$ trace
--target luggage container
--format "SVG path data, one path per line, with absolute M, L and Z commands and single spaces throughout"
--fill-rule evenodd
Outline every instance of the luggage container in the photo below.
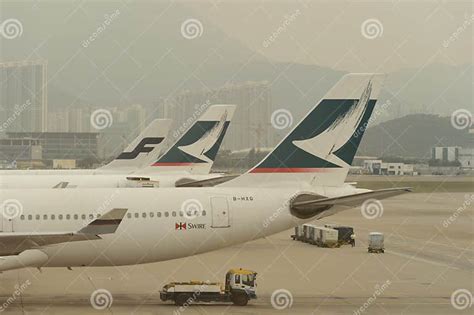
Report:
M 311 241 L 310 234 L 313 228 L 314 230 L 315 226 L 310 224 L 304 224 L 303 227 L 303 236 L 302 241 L 307 243 Z
M 312 238 L 311 243 L 312 243 L 321 247 L 337 247 L 339 246 L 338 241 L 338 231 L 334 229 L 323 227 L 314 227 L 313 232 L 309 232 Z
M 383 233 L 375 232 L 371 232 L 370 234 L 369 232 L 368 245 L 368 252 L 371 253 L 384 253 L 384 235 Z
M 316 242 L 317 236 L 318 227 L 316 226 L 309 226 L 308 229 L 308 240 L 307 242 L 314 245 L 317 245 L 317 240 Z
M 293 240 L 297 240 L 300 241 L 303 239 L 304 235 L 303 226 L 296 226 L 294 230 L 295 230 L 295 234 L 291 236 Z
M 338 244 L 339 246 L 344 245 L 350 245 L 355 246 L 355 236 L 353 227 L 347 226 L 342 226 L 335 224 L 325 224 L 325 227 L 334 229 L 338 231 Z

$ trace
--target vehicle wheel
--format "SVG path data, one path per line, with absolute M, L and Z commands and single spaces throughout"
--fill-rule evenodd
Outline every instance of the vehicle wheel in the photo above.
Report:
M 178 294 L 175 299 L 175 304 L 178 306 L 182 306 L 187 302 L 189 298 L 187 294 Z
M 232 296 L 232 301 L 234 305 L 241 306 L 246 306 L 248 303 L 248 298 L 246 294 L 238 293 L 233 295 Z

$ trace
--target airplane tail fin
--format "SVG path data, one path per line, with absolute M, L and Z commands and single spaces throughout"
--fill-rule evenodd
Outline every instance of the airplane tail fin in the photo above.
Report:
M 169 149 L 149 166 L 139 171 L 149 173 L 176 173 L 185 172 L 193 174 L 208 174 L 212 166 L 232 118 L 236 107 L 235 105 L 213 105 L 208 108 L 188 129 L 183 132 L 179 129 L 174 134 L 176 141 Z M 185 129 L 186 121 L 180 129 Z
M 112 161 L 96 170 L 98 173 L 119 170 L 128 170 L 131 172 L 139 169 L 150 163 L 158 157 L 163 146 L 164 140 L 168 134 L 172 120 L 168 119 L 155 119 L 129 144 L 123 152 Z
M 311 186 L 339 186 L 343 184 L 348 172 L 368 123 L 381 89 L 384 78 L 382 74 L 346 74 L 279 144 L 256 166 L 238 178 L 223 184 L 220 186 L 245 186 L 251 183 L 263 186 L 279 186 L 283 182 L 291 182 L 292 185 L 304 187 Z

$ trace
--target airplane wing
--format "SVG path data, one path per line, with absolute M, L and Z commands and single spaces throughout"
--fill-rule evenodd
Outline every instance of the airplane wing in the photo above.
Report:
M 27 250 L 40 248 L 44 246 L 62 243 L 80 241 L 101 239 L 100 235 L 115 233 L 123 218 L 128 209 L 119 209 L 115 208 L 106 213 L 90 223 L 80 230 L 76 232 L 18 232 L 6 233 L 0 232 L 0 255 L 6 256 L 13 255 L 17 255 Z
M 393 188 L 377 190 L 330 198 L 314 194 L 301 194 L 292 199 L 291 205 L 291 209 L 297 217 L 304 218 L 314 217 L 316 219 L 320 219 L 348 209 L 360 206 L 366 201 L 370 199 L 374 199 L 379 200 L 395 196 L 412 191 L 411 188 L 403 187 L 405 188 Z
M 240 175 L 228 175 L 226 176 L 222 176 L 201 180 L 195 180 L 187 178 L 184 178 L 177 181 L 175 185 L 177 187 L 212 187 L 234 179 Z

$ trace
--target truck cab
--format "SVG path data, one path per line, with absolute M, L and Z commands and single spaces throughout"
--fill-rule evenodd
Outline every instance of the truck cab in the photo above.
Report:
M 249 299 L 257 299 L 256 292 L 256 277 L 257 273 L 253 271 L 239 268 L 241 269 L 232 269 L 227 272 L 225 280 L 225 289 L 226 293 L 230 296 L 233 303 L 237 305 L 243 306 L 247 304 Z

